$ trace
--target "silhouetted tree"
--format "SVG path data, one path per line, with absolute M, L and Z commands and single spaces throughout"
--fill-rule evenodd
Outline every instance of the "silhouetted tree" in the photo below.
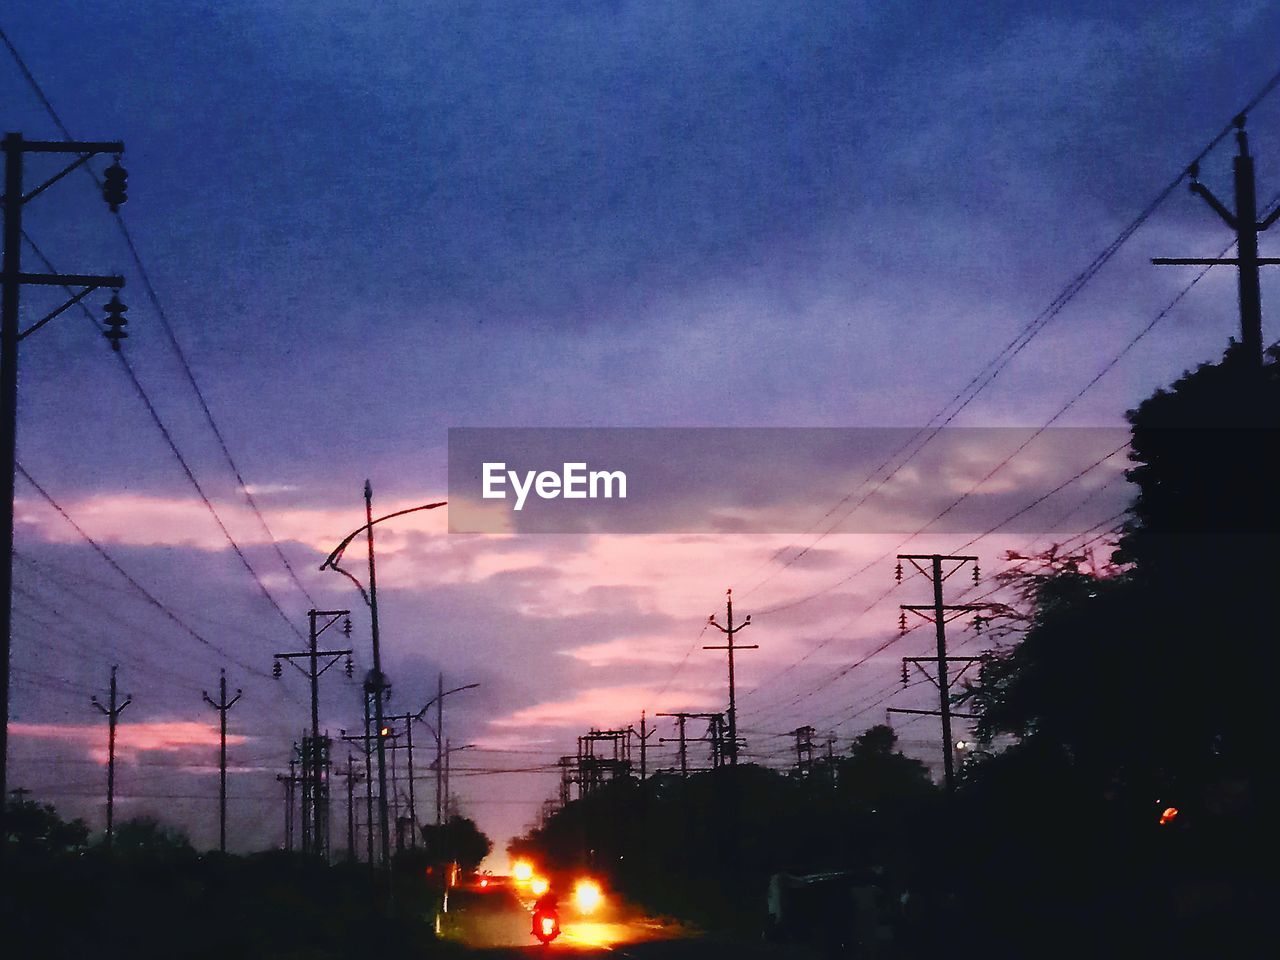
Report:
M 456 860 L 463 870 L 474 871 L 492 850 L 492 842 L 470 818 L 454 815 L 444 824 L 438 826 L 433 824 L 423 825 L 422 832 L 426 854 L 432 861 L 441 863 Z
M 5 814 L 6 843 L 25 849 L 41 850 L 50 853 L 79 851 L 88 846 L 89 829 L 82 820 L 63 821 L 53 806 L 40 804 L 32 801 L 7 803 Z
M 167 857 L 195 855 L 188 834 L 178 828 L 165 825 L 155 817 L 139 816 L 124 821 L 116 827 L 113 848 L 114 852 L 128 856 L 151 857 Z

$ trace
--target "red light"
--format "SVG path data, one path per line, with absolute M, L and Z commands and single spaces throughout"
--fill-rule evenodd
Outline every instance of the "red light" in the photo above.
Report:
M 543 917 L 541 920 L 541 929 L 544 936 L 550 936 L 554 931 L 555 922 L 553 918 L 549 917 Z
M 483 889 L 484 888 L 488 886 L 489 882 L 487 879 L 483 879 L 480 881 L 480 885 Z
M 1167 825 L 1174 821 L 1179 815 L 1179 811 L 1177 807 L 1170 806 L 1163 811 L 1158 822 L 1162 826 Z

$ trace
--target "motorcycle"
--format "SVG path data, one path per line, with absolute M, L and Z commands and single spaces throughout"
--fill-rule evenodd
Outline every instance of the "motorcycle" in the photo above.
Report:
M 561 934 L 558 914 L 554 909 L 537 910 L 533 916 L 533 935 L 545 945 L 549 944 Z

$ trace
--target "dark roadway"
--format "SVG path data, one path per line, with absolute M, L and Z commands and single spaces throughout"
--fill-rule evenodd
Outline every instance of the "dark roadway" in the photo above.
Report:
M 511 890 L 497 890 L 486 895 L 458 897 L 445 925 L 448 937 L 467 946 L 476 956 L 499 958 L 524 957 L 610 957 L 619 960 L 717 960 L 733 958 L 787 958 L 803 960 L 813 955 L 793 947 L 782 947 L 761 942 L 727 942 L 701 936 L 676 924 L 660 922 L 611 903 L 589 917 L 576 916 L 571 906 L 561 910 L 562 935 L 545 948 L 530 935 L 531 918 L 528 906 Z

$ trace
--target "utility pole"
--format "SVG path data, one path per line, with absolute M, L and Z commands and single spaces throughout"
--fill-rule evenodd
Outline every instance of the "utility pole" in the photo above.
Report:
M 443 778 L 443 751 L 444 747 L 443 708 L 444 695 L 443 688 L 443 673 L 439 671 L 437 693 L 435 700 L 436 710 L 436 726 L 434 732 L 436 744 L 435 775 L 435 823 L 438 827 L 444 822 L 442 818 Z
M 97 290 L 107 286 L 114 291 L 107 308 L 105 336 L 117 352 L 126 334 L 123 329 L 125 308 L 116 295 L 125 283 L 121 276 L 34 274 L 21 272 L 22 218 L 24 206 L 94 156 L 106 153 L 116 158 L 105 179 L 104 198 L 114 212 L 125 199 L 125 171 L 118 163 L 124 147 L 121 142 L 28 141 L 19 133 L 9 132 L 0 145 L 5 157 L 4 190 L 0 202 L 3 212 L 3 251 L 0 257 L 0 549 L 4 555 L 0 560 L 0 836 L 4 829 L 3 807 L 7 792 L 7 746 L 12 628 L 12 579 L 18 385 L 18 343 Z M 20 326 L 20 294 L 23 285 L 84 288 L 65 303 L 22 330 Z M 29 191 L 24 191 L 24 163 L 26 155 L 34 153 L 77 157 L 68 166 Z
M 109 689 L 109 706 L 104 707 L 95 696 L 91 697 L 91 703 L 104 715 L 108 718 L 108 768 L 105 845 L 109 850 L 112 845 L 114 833 L 114 796 L 116 732 L 118 717 L 132 701 L 132 695 L 127 695 L 123 702 L 118 703 L 117 684 L 117 666 L 112 665 Z
M 205 702 L 219 712 L 220 730 L 219 769 L 220 774 L 219 793 L 219 853 L 226 853 L 227 754 L 226 750 L 227 734 L 227 712 L 242 697 L 242 691 L 238 688 L 234 697 L 228 702 L 225 670 L 220 672 L 219 689 L 219 699 L 215 702 L 206 691 L 201 691 Z
M 944 581 L 971 563 L 974 583 L 979 581 L 978 557 L 974 556 L 920 555 L 899 555 L 896 576 L 900 583 L 902 576 L 902 561 L 907 561 L 919 572 L 930 579 L 933 587 L 933 604 L 900 604 L 900 631 L 906 632 L 906 614 L 910 612 L 935 625 L 936 647 L 936 684 L 940 698 L 940 708 L 938 714 L 941 720 L 943 743 L 944 785 L 948 794 L 954 790 L 954 762 L 951 723 L 951 681 L 948 677 L 948 659 L 946 651 L 946 623 L 966 613 L 986 609 L 983 604 L 944 604 L 943 585 Z M 952 565 L 945 571 L 944 565 Z
M 406 713 L 401 715 L 395 715 L 384 717 L 388 724 L 403 722 L 405 726 L 405 748 L 407 752 L 408 803 L 409 818 L 413 827 L 411 834 L 412 846 L 417 847 L 417 834 L 419 830 L 416 809 L 416 797 L 414 779 L 412 725 L 415 715 Z M 397 812 L 397 850 L 404 846 L 399 825 L 400 819 Z M 393 787 L 393 793 L 398 789 Z
M 328 764 L 328 738 L 321 739 L 319 724 L 319 678 L 343 657 L 347 658 L 346 673 L 349 678 L 353 673 L 352 649 L 322 650 L 318 648 L 318 637 L 340 620 L 344 620 L 343 631 L 347 637 L 351 633 L 350 610 L 312 610 L 308 611 L 309 627 L 308 649 L 304 651 L 274 653 L 273 675 L 278 679 L 281 675 L 281 661 L 288 662 L 308 678 L 310 690 L 311 725 L 309 737 L 304 737 L 302 754 L 303 768 L 304 838 L 310 835 L 310 844 L 304 844 L 304 852 L 314 852 L 325 858 L 327 847 L 327 814 L 328 786 L 325 774 Z M 296 660 L 306 660 L 307 667 L 299 666 Z
M 732 593 L 731 588 L 726 591 L 727 619 L 727 626 L 721 626 L 712 614 L 707 622 L 727 636 L 727 646 L 703 646 L 707 650 L 726 650 L 728 663 L 729 704 L 728 711 L 728 762 L 732 767 L 737 765 L 738 746 L 736 715 L 735 651 L 740 650 L 758 649 L 758 645 L 735 645 L 735 635 L 751 624 L 751 616 L 747 615 L 743 622 L 735 628 L 733 616 Z
M 708 721 L 707 735 L 710 739 L 712 769 L 718 769 L 726 762 L 727 752 L 723 730 L 724 714 L 719 713 L 682 711 L 684 712 L 658 713 L 654 716 L 674 718 L 677 722 L 678 738 L 659 738 L 659 742 L 677 742 L 680 767 L 682 778 L 687 778 L 689 774 L 686 727 L 686 721 L 693 719 L 700 719 Z
M 647 729 L 647 718 L 646 711 L 642 709 L 642 715 L 640 723 L 640 731 L 636 735 L 640 745 L 640 781 L 643 785 L 647 778 L 647 741 L 657 730 L 651 731 Z
M 291 853 L 294 848 L 294 829 L 295 789 L 299 779 L 296 773 L 296 759 L 291 758 L 289 762 L 289 775 L 277 774 L 275 779 L 284 785 L 284 848 Z M 296 752 L 298 744 L 294 743 L 294 751 Z
M 380 733 L 384 725 L 383 708 L 383 699 L 386 682 L 382 669 L 377 599 L 375 554 L 372 505 L 372 487 L 370 481 L 366 480 L 364 491 L 367 524 L 366 530 L 369 582 L 369 602 L 371 617 L 371 638 L 373 661 L 372 678 L 376 728 Z M 381 858 L 384 869 L 390 872 L 390 839 L 387 804 L 386 760 L 384 738 L 379 734 L 377 738 L 377 769 L 379 792 L 379 821 Z
M 808 776 L 812 769 L 814 757 L 814 747 L 813 738 L 816 732 L 813 726 L 807 725 L 795 728 L 791 733 L 796 739 L 796 746 L 797 762 L 796 769 L 797 777 L 804 778 Z
M 1263 347 L 1259 266 L 1280 264 L 1280 258 L 1263 258 L 1258 256 L 1258 234 L 1272 226 L 1280 216 L 1280 206 L 1262 221 L 1258 220 L 1254 165 L 1249 150 L 1245 126 L 1246 119 L 1243 114 L 1235 118 L 1238 153 L 1233 160 L 1235 211 L 1229 210 L 1199 179 L 1199 164 L 1194 162 L 1188 170 L 1191 192 L 1202 197 L 1236 235 L 1237 256 L 1233 258 L 1153 258 L 1152 263 L 1162 265 L 1204 265 L 1229 264 L 1238 266 L 1238 290 L 1242 345 L 1251 363 L 1262 366 Z
M 355 768 L 353 755 L 348 752 L 347 763 L 345 773 L 339 773 L 346 778 L 347 806 L 347 842 L 348 860 L 354 862 L 358 859 L 356 849 L 355 807 L 354 786 L 361 778 L 361 773 Z
M 372 763 L 373 749 L 370 742 L 372 738 L 370 731 L 371 714 L 370 709 L 371 685 L 366 681 L 364 693 L 363 735 L 348 735 L 344 729 L 340 731 L 341 738 L 345 741 L 358 744 L 364 756 L 364 771 L 366 818 L 367 825 L 366 836 L 367 863 L 372 877 L 376 863 L 374 853 L 374 811 L 372 785 L 373 781 Z

